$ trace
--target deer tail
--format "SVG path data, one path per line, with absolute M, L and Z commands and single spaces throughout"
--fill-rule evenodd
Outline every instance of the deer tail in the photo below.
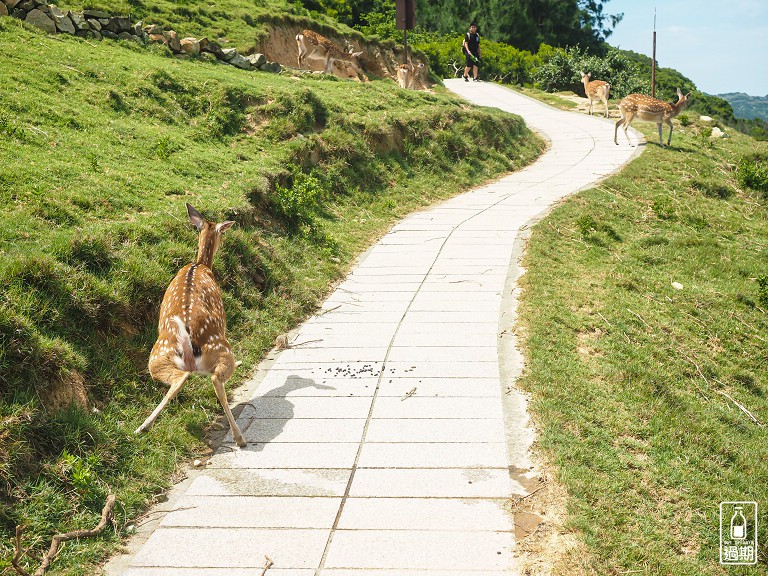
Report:
M 179 316 L 175 316 L 171 319 L 177 324 L 177 355 L 175 361 L 180 370 L 188 372 L 193 372 L 197 369 L 190 335 L 185 325 Z

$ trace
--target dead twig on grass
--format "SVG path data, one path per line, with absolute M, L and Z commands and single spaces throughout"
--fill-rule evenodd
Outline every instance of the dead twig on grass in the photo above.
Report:
M 274 564 L 273 560 L 267 556 L 265 556 L 265 558 L 266 562 L 264 567 L 260 576 L 265 576 L 266 573 Z
M 707 385 L 711 387 L 711 385 L 696 362 L 683 353 L 681 353 L 684 358 L 694 365 L 700 377 L 704 380 Z M 705 401 L 709 402 L 709 398 L 699 386 L 694 381 L 694 385 L 699 393 L 701 394 Z
M 112 514 L 116 501 L 116 495 L 110 494 L 107 498 L 99 523 L 92 530 L 77 530 L 54 535 L 50 547 L 40 567 L 34 572 L 34 576 L 42 576 L 57 554 L 60 543 L 75 539 L 91 538 L 100 533 L 106 526 Z M 17 526 L 16 531 L 15 543 L 16 551 L 13 559 L 12 564 L 17 573 L 23 576 L 30 576 L 19 564 L 19 559 L 29 551 L 21 549 L 21 538 L 24 528 L 23 526 Z
M 759 421 L 749 410 L 727 393 L 719 390 L 716 392 L 730 400 L 759 427 L 764 427 L 764 424 Z

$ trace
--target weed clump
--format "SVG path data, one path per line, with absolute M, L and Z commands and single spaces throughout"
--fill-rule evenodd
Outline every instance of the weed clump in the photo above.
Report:
M 768 307 L 768 275 L 763 275 L 757 278 L 758 290 L 758 300 L 762 306 Z
M 737 164 L 736 175 L 738 181 L 741 186 L 761 192 L 764 198 L 768 199 L 768 155 L 756 153 L 743 156 Z

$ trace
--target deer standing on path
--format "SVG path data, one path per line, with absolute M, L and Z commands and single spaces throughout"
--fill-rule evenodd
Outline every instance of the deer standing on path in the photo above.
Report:
M 627 130 L 635 117 L 641 120 L 656 122 L 658 129 L 660 146 L 664 148 L 662 133 L 662 123 L 666 123 L 669 127 L 668 147 L 670 145 L 673 128 L 672 119 L 689 106 L 691 93 L 685 95 L 677 88 L 678 101 L 673 105 L 646 95 L 638 94 L 631 94 L 622 99 L 618 107 L 622 117 L 616 123 L 614 141 L 618 146 L 617 135 L 619 126 L 624 125 L 623 130 L 628 142 L 632 145 Z
M 219 401 L 225 413 L 234 439 L 241 448 L 246 444 L 230 410 L 224 385 L 233 373 L 236 365 L 234 357 L 226 337 L 226 321 L 220 289 L 212 272 L 213 259 L 221 241 L 221 235 L 235 223 L 231 221 L 219 223 L 206 221 L 191 205 L 186 204 L 190 221 L 199 231 L 198 253 L 196 262 L 183 267 L 168 286 L 161 304 L 157 339 L 152 350 L 149 361 L 149 370 L 152 378 L 169 385 L 170 389 L 155 410 L 134 433 L 140 433 L 148 430 L 164 407 L 176 396 L 191 373 L 209 374 Z
M 589 108 L 588 112 L 590 116 L 592 113 L 593 101 L 602 101 L 605 106 L 605 117 L 608 118 L 608 102 L 610 90 L 610 84 L 601 80 L 596 80 L 590 81 L 591 73 L 584 74 L 584 72 L 580 71 L 582 81 L 584 85 L 586 97 L 589 99 Z
M 358 76 L 362 75 L 366 82 L 367 78 L 361 69 L 359 60 L 363 53 L 362 51 L 346 53 L 340 50 L 333 42 L 316 32 L 304 29 L 301 33 L 297 34 L 296 38 L 298 49 L 298 67 L 301 69 L 305 60 L 310 59 L 322 59 L 324 63 L 324 73 L 333 74 L 333 69 L 334 63 L 338 61 L 349 65 Z

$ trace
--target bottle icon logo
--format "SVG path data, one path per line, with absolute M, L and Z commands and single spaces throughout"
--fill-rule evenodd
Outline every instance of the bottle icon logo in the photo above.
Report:
M 743 540 L 746 538 L 747 524 L 742 512 L 743 508 L 742 506 L 734 506 L 735 510 L 730 522 L 730 534 L 732 539 L 737 540 Z
M 721 502 L 720 507 L 720 565 L 753 565 L 757 563 L 758 545 L 757 535 L 758 531 L 757 502 L 743 501 L 739 502 Z

